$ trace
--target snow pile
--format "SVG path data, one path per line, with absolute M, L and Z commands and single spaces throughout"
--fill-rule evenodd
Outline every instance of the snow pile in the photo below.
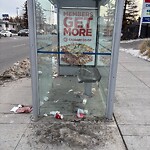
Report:
M 22 78 L 29 77 L 30 75 L 30 62 L 28 58 L 26 59 L 22 60 L 24 61 L 19 61 L 16 63 L 14 63 L 14 65 L 5 71 L 0 75 L 0 84 L 2 84 L 7 81 L 16 80 L 20 78 Z
M 127 53 L 132 55 L 133 56 L 144 59 L 145 60 L 150 61 L 150 58 L 149 58 L 143 54 L 140 53 L 140 50 L 136 50 L 132 48 L 128 49 L 120 48 L 120 51 L 123 51 Z
M 144 38 L 146 39 L 135 39 L 137 40 L 134 39 L 132 40 L 120 41 L 120 43 L 133 43 L 131 42 L 138 41 L 149 40 L 149 38 Z

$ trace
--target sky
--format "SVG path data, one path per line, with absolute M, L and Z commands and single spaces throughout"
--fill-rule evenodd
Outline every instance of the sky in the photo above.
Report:
M 23 4 L 24 4 L 26 0 L 0 0 L 0 18 L 2 18 L 2 14 L 9 14 L 9 16 L 14 17 L 18 16 L 17 15 L 17 8 L 16 10 L 17 6 L 19 8 L 18 11 L 18 15 L 22 15 L 23 12 L 22 11 Z M 140 11 L 142 7 L 141 8 L 142 4 L 142 1 L 144 0 L 136 0 L 140 2 L 138 2 L 139 8 Z M 141 12 L 140 13 L 141 15 Z
M 0 0 L 0 18 L 2 18 L 2 14 L 9 14 L 9 16 L 14 17 L 18 16 L 17 15 L 17 8 L 16 10 L 17 6 L 19 8 L 18 11 L 18 15 L 22 15 L 23 11 L 22 12 L 23 6 L 26 0 Z

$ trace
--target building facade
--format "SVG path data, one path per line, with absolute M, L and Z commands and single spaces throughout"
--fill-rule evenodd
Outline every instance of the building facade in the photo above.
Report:
M 14 23 L 7 21 L 0 20 L 0 30 L 17 30 L 17 25 L 18 24 Z

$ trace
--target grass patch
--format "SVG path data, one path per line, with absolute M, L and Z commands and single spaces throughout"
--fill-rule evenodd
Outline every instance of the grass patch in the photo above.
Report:
M 148 56 L 146 57 L 150 58 L 150 40 L 145 40 L 147 41 L 144 41 L 140 44 L 139 49 L 140 49 L 140 53 L 144 56 Z

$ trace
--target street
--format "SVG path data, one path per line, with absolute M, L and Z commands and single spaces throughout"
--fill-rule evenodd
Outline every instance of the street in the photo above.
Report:
M 5 37 L 7 38 L 2 37 L 0 40 L 0 74 L 5 70 L 13 65 L 13 63 L 17 63 L 16 62 L 26 58 L 29 57 L 30 53 L 29 48 L 29 37 L 26 37 L 14 36 L 12 37 Z M 141 39 L 140 41 L 126 42 L 121 42 L 120 46 L 124 48 L 129 48 L 138 49 L 139 46 L 142 41 Z M 53 36 L 55 37 L 53 43 L 53 44 L 56 43 L 57 40 L 55 38 L 57 37 Z
M 12 37 L 5 37 L 7 38 L 2 37 L 0 40 L 0 74 L 5 70 L 11 66 L 18 61 L 19 61 L 25 58 L 29 57 L 29 38 L 27 37 L 14 36 Z
M 120 47 L 127 49 L 131 48 L 134 49 L 139 49 L 140 45 L 145 39 L 138 39 L 140 40 L 135 40 L 125 41 L 121 41 L 120 43 Z

